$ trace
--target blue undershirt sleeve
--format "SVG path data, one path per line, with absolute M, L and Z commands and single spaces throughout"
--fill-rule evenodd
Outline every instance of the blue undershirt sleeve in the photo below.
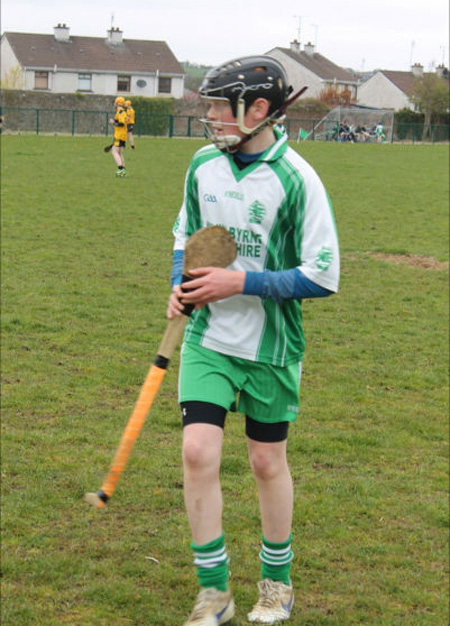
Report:
M 285 300 L 324 297 L 330 296 L 333 292 L 315 283 L 309 279 L 297 267 L 293 269 L 273 272 L 268 270 L 261 272 L 246 272 L 246 275 L 243 292 L 244 295 L 256 295 L 262 298 L 270 298 L 278 302 Z
M 244 295 L 256 295 L 262 298 L 271 298 L 277 302 L 285 300 L 324 297 L 330 296 L 333 292 L 317 284 L 310 280 L 297 268 L 274 272 L 267 270 L 263 272 L 246 272 L 246 275 L 243 292 Z M 184 259 L 184 250 L 174 250 L 172 261 L 171 284 L 172 287 L 177 284 L 181 284 L 182 278 Z
M 184 263 L 184 250 L 174 250 L 172 260 L 171 283 L 172 288 L 174 285 L 181 284 L 182 280 L 183 267 Z

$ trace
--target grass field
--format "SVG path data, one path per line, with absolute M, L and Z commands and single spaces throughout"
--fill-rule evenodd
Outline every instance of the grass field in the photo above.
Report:
M 174 360 L 113 499 L 105 509 L 98 511 L 83 503 L 83 493 L 99 489 L 164 330 L 172 245 L 171 227 L 180 206 L 186 166 L 199 141 L 137 138 L 135 153 L 127 152 L 128 177 L 116 180 L 112 157 L 103 153 L 104 138 L 2 136 L 1 145 L 2 195 L 2 625 L 7 626 L 173 626 L 183 624 L 197 593 L 183 502 L 180 457 L 181 434 L 176 394 L 178 355 Z M 296 493 L 294 533 L 296 605 L 292 625 L 445 626 L 448 617 L 448 147 L 301 143 L 293 145 L 314 165 L 327 186 L 335 208 L 342 253 L 341 293 L 329 299 L 304 302 L 307 349 L 302 387 L 302 413 L 290 435 L 289 453 Z M 238 614 L 232 625 L 245 624 L 245 614 L 255 600 L 260 536 L 256 493 L 247 464 L 241 416 L 233 416 L 227 423 L 223 465 L 224 519 Z

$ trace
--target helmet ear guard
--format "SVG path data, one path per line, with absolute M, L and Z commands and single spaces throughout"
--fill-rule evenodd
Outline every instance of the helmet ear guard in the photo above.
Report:
M 246 105 L 244 98 L 239 98 L 237 102 L 236 113 L 237 123 L 239 128 L 245 135 L 249 135 L 253 133 L 256 129 L 261 129 L 271 123 L 277 122 L 282 120 L 279 118 L 284 118 L 286 115 L 279 115 L 280 109 L 274 111 L 271 115 L 267 115 L 261 123 L 255 127 L 250 128 L 245 125 L 245 116 L 249 108 L 254 101 L 250 105 Z
M 246 136 L 241 141 L 239 145 L 236 149 L 238 149 L 245 143 L 260 132 L 266 127 L 277 123 L 281 124 L 286 118 L 286 109 L 299 97 L 306 91 L 307 86 L 304 86 L 303 88 L 288 100 L 277 110 L 267 117 L 257 126 L 251 129 L 246 127 L 244 123 L 245 109 L 243 105 L 238 103 L 238 127 Z M 292 87 L 290 87 L 290 94 L 292 91 Z M 239 108 L 241 109 L 240 116 L 239 115 Z

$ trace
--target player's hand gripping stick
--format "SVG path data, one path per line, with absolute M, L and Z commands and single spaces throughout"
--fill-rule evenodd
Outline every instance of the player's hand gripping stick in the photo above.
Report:
M 85 494 L 85 501 L 97 508 L 103 508 L 113 494 L 119 479 L 124 470 L 131 452 L 145 422 L 148 413 L 160 388 L 171 358 L 182 337 L 189 316 L 193 310 L 193 306 L 186 306 L 182 316 L 177 316 L 168 322 L 165 333 L 159 346 L 156 357 L 148 373 L 135 406 L 126 426 L 109 471 L 99 491 Z M 210 226 L 197 231 L 186 243 L 184 259 L 183 281 L 188 281 L 190 277 L 190 270 L 200 267 L 212 266 L 217 267 L 227 267 L 235 260 L 237 253 L 235 243 L 228 231 L 222 226 Z

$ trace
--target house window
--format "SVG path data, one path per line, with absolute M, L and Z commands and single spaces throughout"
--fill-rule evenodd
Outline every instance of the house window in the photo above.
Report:
M 34 88 L 37 89 L 48 89 L 49 87 L 49 74 L 48 72 L 36 71 L 35 74 L 35 83 Z
M 158 92 L 161 93 L 171 93 L 171 91 L 172 79 L 168 77 L 159 77 L 158 84 Z
M 130 92 L 130 86 L 131 80 L 130 76 L 119 75 L 118 77 L 117 90 L 119 92 Z
M 92 91 L 92 75 L 90 74 L 78 74 L 78 91 Z

